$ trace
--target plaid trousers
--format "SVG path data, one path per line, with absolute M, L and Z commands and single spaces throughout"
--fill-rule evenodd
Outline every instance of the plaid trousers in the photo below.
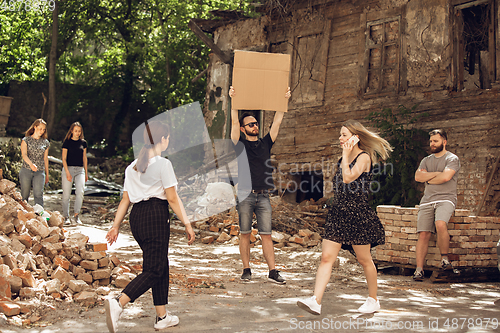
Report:
M 133 302 L 152 287 L 153 301 L 155 306 L 168 304 L 169 274 L 168 249 L 170 233 L 169 214 L 169 208 L 168 201 L 155 198 L 151 198 L 148 200 L 135 203 L 130 214 L 130 225 L 132 233 L 141 248 L 143 252 L 143 271 L 125 287 L 123 291 Z

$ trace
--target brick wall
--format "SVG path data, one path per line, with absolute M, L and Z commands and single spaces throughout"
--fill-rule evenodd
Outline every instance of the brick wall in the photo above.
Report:
M 462 209 L 456 209 L 448 225 L 450 240 L 449 258 L 454 267 L 496 267 L 497 263 L 496 244 L 500 237 L 500 217 L 493 217 L 471 216 L 470 210 Z M 416 245 L 418 237 L 416 230 L 418 208 L 404 208 L 397 206 L 377 206 L 377 212 L 385 229 L 386 237 L 386 244 L 379 246 L 375 249 L 374 261 L 384 262 L 407 266 L 416 266 Z M 439 267 L 441 257 L 436 241 L 436 235 L 432 234 L 429 244 L 428 253 L 426 257 L 426 266 Z

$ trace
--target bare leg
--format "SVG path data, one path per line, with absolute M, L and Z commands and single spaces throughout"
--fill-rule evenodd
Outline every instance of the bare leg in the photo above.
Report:
M 353 248 L 356 253 L 357 260 L 363 267 L 368 287 L 369 296 L 376 300 L 377 300 L 377 271 L 372 259 L 370 251 L 371 245 L 367 244 L 368 245 L 354 245 Z
M 330 279 L 333 265 L 335 262 L 339 252 L 341 248 L 341 244 L 331 241 L 327 240 L 323 240 L 322 245 L 322 252 L 321 261 L 317 271 L 316 277 L 314 294 L 318 303 L 321 304 L 322 298 L 327 285 Z
M 262 243 L 263 254 L 270 270 L 276 269 L 275 268 L 275 262 L 274 247 L 271 235 L 261 235 Z
M 428 244 L 431 234 L 432 233 L 427 231 L 423 231 L 419 233 L 419 235 L 416 247 L 416 261 L 417 267 L 423 268 L 428 249 Z
M 240 241 L 239 248 L 240 254 L 243 264 L 243 268 L 249 268 L 250 252 L 250 233 L 248 234 L 240 234 Z
M 439 220 L 435 222 L 437 235 L 437 244 L 441 254 L 446 254 L 447 256 L 449 249 L 450 237 L 448 231 L 447 223 L 441 220 Z

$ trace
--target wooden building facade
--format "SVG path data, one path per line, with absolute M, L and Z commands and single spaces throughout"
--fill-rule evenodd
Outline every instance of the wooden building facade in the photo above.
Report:
M 321 184 L 321 196 L 328 196 L 332 187 L 332 166 L 341 154 L 338 139 L 341 124 L 348 119 L 356 119 L 368 126 L 372 125 L 365 119 L 371 111 L 379 112 L 384 108 L 411 107 L 417 104 L 416 113 L 430 113 L 415 125 L 424 130 L 443 128 L 448 132 L 448 149 L 459 156 L 461 163 L 458 207 L 476 212 L 480 203 L 485 202 L 481 215 L 499 215 L 500 183 L 497 164 L 500 153 L 500 9 L 499 0 L 327 0 L 292 1 L 269 1 L 265 14 L 258 18 L 238 19 L 209 28 L 198 20 L 197 25 L 206 31 L 213 33 L 213 52 L 208 70 L 207 98 L 204 107 L 206 121 L 213 139 L 229 138 L 230 122 L 230 100 L 227 94 L 232 77 L 231 54 L 234 50 L 241 50 L 291 54 L 292 58 L 290 81 L 292 96 L 277 139 L 272 152 L 276 168 L 275 183 L 281 191 L 289 187 L 288 180 L 297 181 L 297 177 L 311 177 L 311 183 Z M 256 117 L 262 121 L 262 135 L 267 132 L 274 116 L 273 111 L 255 111 Z

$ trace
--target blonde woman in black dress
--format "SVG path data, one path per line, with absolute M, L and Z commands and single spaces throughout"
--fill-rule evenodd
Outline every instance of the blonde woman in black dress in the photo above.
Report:
M 370 188 L 372 173 L 372 166 L 377 160 L 377 154 L 385 161 L 392 149 L 388 142 L 376 134 L 370 131 L 357 121 L 349 120 L 341 127 L 339 140 L 343 151 L 337 171 L 334 177 L 334 193 L 333 202 L 327 215 L 323 240 L 321 261 L 317 271 L 314 296 L 297 302 L 298 306 L 313 314 L 320 315 L 322 298 L 331 275 L 333 265 L 341 248 L 355 251 L 358 262 L 363 266 L 368 288 L 369 296 L 364 304 L 357 310 L 362 313 L 372 313 L 379 310 L 380 306 L 377 296 L 377 271 L 372 259 L 370 251 L 371 247 L 385 243 L 385 233 L 382 225 L 378 217 L 368 204 L 368 195 Z

